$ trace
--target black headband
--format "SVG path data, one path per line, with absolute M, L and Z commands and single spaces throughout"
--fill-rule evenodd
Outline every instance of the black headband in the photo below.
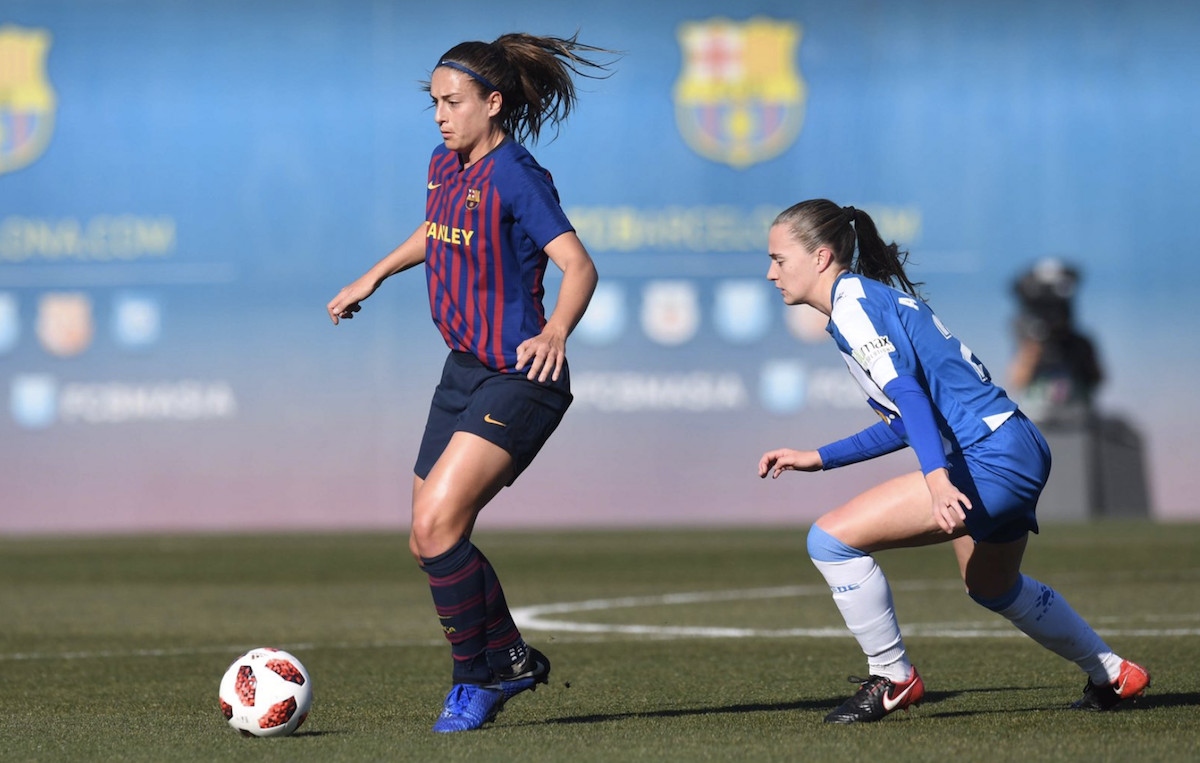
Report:
M 441 59 L 434 68 L 442 66 L 446 66 L 464 73 L 475 79 L 486 87 L 490 91 L 499 91 L 499 88 L 494 85 L 488 80 L 481 75 L 461 64 L 449 60 Z

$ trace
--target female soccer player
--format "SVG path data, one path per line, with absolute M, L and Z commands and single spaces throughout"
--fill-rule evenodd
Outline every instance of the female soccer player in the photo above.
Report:
M 470 539 L 478 513 L 504 487 L 513 483 L 544 445 L 572 401 L 564 344 L 586 309 L 598 279 L 593 262 L 562 211 L 552 178 L 520 143 L 537 139 L 544 124 L 560 125 L 577 101 L 571 73 L 606 69 L 579 52 L 609 52 L 567 39 L 507 33 L 493 42 L 468 41 L 451 48 L 436 63 L 427 87 L 443 142 L 434 149 L 428 169 L 426 219 L 410 237 L 326 305 L 333 323 L 350 318 L 386 278 L 424 262 L 433 320 L 450 349 L 431 407 L 414 471 L 410 549 L 429 578 L 436 612 L 453 654 L 452 686 L 433 731 L 454 732 L 478 728 L 494 718 L 509 698 L 548 680 L 551 664 L 541 652 L 526 645 L 512 619 L 496 572 Z M 563 271 L 555 309 L 547 319 L 543 307 L 543 282 L 548 260 Z
M 826 723 L 871 722 L 922 700 L 925 685 L 908 658 L 898 626 L 889 585 L 871 554 L 880 550 L 952 541 L 969 595 L 980 605 L 999 613 L 1040 644 L 1081 667 L 1088 676 L 1083 696 L 1071 707 L 1103 711 L 1144 692 L 1150 681 L 1146 669 L 1115 654 L 1054 589 L 1019 572 L 1029 532 L 1038 530 L 1034 509 L 1050 470 L 1050 452 L 1040 433 L 992 380 L 980 360 L 945 327 L 920 297 L 903 269 L 908 254 L 881 239 L 871 218 L 863 211 L 819 199 L 798 203 L 778 215 L 769 231 L 769 278 L 789 305 L 808 304 L 830 317 L 828 327 L 851 373 L 882 420 L 855 435 L 814 450 L 773 449 L 761 456 L 758 475 L 776 478 L 784 471 L 817 471 L 859 462 L 911 446 L 921 469 L 880 484 L 821 517 L 808 533 L 808 554 L 829 585 L 844 620 L 868 658 L 869 672 L 856 694 L 826 716 Z

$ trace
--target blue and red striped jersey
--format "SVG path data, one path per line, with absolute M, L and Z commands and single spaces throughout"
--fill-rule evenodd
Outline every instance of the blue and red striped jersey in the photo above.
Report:
M 514 371 L 517 345 L 542 331 L 545 324 L 543 283 L 548 261 L 544 246 L 563 233 L 574 230 L 563 212 L 551 177 L 518 142 L 508 139 L 465 171 L 461 169 L 458 155 L 440 144 L 433 151 L 428 171 L 426 214 L 426 274 L 433 320 L 450 349 L 474 353 L 486 366 L 501 371 Z

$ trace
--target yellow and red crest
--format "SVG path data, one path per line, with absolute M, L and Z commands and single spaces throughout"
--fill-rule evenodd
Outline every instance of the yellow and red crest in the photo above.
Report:
M 481 199 L 481 190 L 472 188 L 467 190 L 466 199 L 466 207 L 473 210 L 477 208 Z
M 45 151 L 53 131 L 56 106 L 56 97 L 46 75 L 45 63 L 50 44 L 50 34 L 44 30 L 24 29 L 11 24 L 0 27 L 0 174 L 25 167 L 34 161 Z
M 756 17 L 740 23 L 723 18 L 681 24 L 678 35 L 683 57 L 683 68 L 674 88 L 676 122 L 687 144 L 703 157 L 741 169 L 778 156 L 796 140 L 803 122 L 807 88 L 796 66 L 796 52 L 802 29 L 793 22 Z

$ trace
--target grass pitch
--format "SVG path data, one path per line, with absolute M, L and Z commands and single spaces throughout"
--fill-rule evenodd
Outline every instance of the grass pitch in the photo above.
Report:
M 1131 708 L 1101 715 L 1066 711 L 1086 681 L 1078 670 L 1033 643 L 963 595 L 950 546 L 884 552 L 877 557 L 892 582 L 909 652 L 927 682 L 927 701 L 916 709 L 862 727 L 825 726 L 822 716 L 856 688 L 845 676 L 865 673 L 864 661 L 804 551 L 806 529 L 544 533 L 478 532 L 476 539 L 500 572 L 511 605 L 532 621 L 524 635 L 554 660 L 550 684 L 513 700 L 495 722 L 479 731 L 442 736 L 429 731 L 449 683 L 449 652 L 439 632 L 426 585 L 398 535 L 258 536 L 0 540 L 0 760 L 555 760 L 1172 760 L 1200 760 L 1200 676 L 1194 667 L 1200 622 L 1200 525 L 1100 524 L 1050 526 L 1031 542 L 1024 571 L 1056 587 L 1121 653 L 1149 667 L 1155 680 L 1149 694 Z M 288 649 L 302 660 L 314 679 L 313 713 L 295 736 L 277 739 L 244 739 L 224 723 L 216 699 L 218 681 L 230 661 L 248 648 L 265 645 Z

